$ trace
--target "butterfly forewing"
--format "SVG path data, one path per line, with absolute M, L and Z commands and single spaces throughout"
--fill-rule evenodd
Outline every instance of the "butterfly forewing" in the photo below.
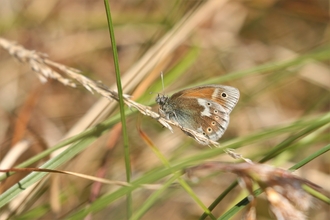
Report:
M 236 105 L 239 99 L 240 94 L 239 93 L 238 89 L 235 88 L 230 86 L 216 85 L 207 85 L 184 90 L 182 91 L 174 94 L 171 98 L 181 97 L 188 98 L 200 98 L 209 100 L 217 102 L 227 110 L 227 113 L 230 113 Z

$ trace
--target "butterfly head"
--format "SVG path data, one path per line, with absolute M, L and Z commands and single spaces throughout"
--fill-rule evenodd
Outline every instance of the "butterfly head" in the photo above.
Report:
M 160 95 L 159 93 L 158 96 L 157 96 L 155 101 L 160 105 L 160 109 L 161 108 L 165 105 L 167 104 L 169 98 L 166 96 L 162 94 Z
M 169 114 L 173 112 L 173 110 L 170 104 L 169 103 L 169 97 L 162 94 L 158 94 L 158 96 L 157 96 L 155 101 L 158 103 L 159 107 L 159 112 L 161 116 L 166 118 L 169 119 Z

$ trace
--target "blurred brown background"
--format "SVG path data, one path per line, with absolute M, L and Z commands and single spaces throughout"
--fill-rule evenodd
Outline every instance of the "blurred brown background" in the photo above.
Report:
M 147 105 L 152 103 L 157 93 L 161 92 L 159 72 L 163 70 L 165 79 L 165 92 L 170 93 L 193 84 L 201 84 L 208 79 L 251 68 L 267 63 L 273 63 L 299 57 L 325 47 L 329 42 L 329 1 L 323 0 L 281 1 L 271 0 L 225 1 L 210 13 L 201 14 L 203 22 L 195 26 L 185 40 L 177 46 L 166 56 L 159 59 L 156 63 L 137 84 L 127 88 L 126 92 Z M 0 27 L 1 37 L 17 42 L 26 48 L 48 54 L 51 60 L 79 69 L 86 76 L 110 86 L 115 84 L 115 76 L 107 23 L 103 1 L 64 0 L 42 0 L 20 1 L 0 0 Z M 28 140 L 28 147 L 10 164 L 13 166 L 52 146 L 65 136 L 99 99 L 82 88 L 74 89 L 66 87 L 53 80 L 43 85 L 27 65 L 22 65 L 1 48 L 0 57 L 0 161 L 4 159 L 13 146 L 23 140 Z M 241 94 L 240 102 L 233 112 L 228 130 L 221 140 L 225 141 L 237 137 L 242 137 L 272 126 L 286 124 L 307 116 L 315 116 L 329 111 L 330 69 L 327 61 L 303 64 L 281 71 L 249 75 L 224 83 L 240 88 Z M 110 2 L 118 49 L 120 66 L 123 77 L 136 63 L 195 7 L 202 5 L 204 1 L 123 0 Z M 174 134 L 148 118 L 136 114 L 127 118 L 131 151 L 131 159 L 134 178 L 161 164 L 158 159 L 142 140 L 136 127 L 141 127 L 168 158 L 178 158 L 196 154 L 207 147 L 199 145 L 176 129 Z M 106 179 L 125 180 L 123 153 L 119 127 L 102 137 L 63 168 L 96 176 L 105 160 L 107 165 Z M 170 192 L 145 215 L 142 219 L 198 219 L 202 212 L 188 195 L 177 188 Z M 63 216 L 91 198 L 91 182 L 75 178 L 59 177 L 58 186 L 67 187 L 65 205 L 58 209 L 51 205 L 57 217 Z M 193 185 L 194 191 L 207 206 L 235 179 L 234 175 L 222 174 Z M 302 176 L 324 187 L 329 180 L 329 153 L 309 164 L 301 170 Z M 284 138 L 280 136 L 274 139 L 247 146 L 239 151 L 247 157 L 260 155 Z M 124 202 L 120 200 L 96 215 L 94 219 L 114 218 L 121 219 L 125 214 Z M 302 152 L 293 151 L 285 163 L 278 161 L 279 166 L 287 168 L 330 141 L 326 139 Z M 325 204 L 318 204 L 313 213 L 314 219 L 328 219 Z M 173 71 L 188 54 L 192 54 L 183 74 Z M 45 189 L 44 196 L 27 208 L 49 203 L 49 191 Z M 152 192 L 145 190 L 136 193 L 134 202 L 143 201 Z M 1 185 L 3 191 L 21 177 L 17 175 Z M 269 219 L 268 208 L 261 209 L 259 219 Z M 220 206 L 214 210 L 215 215 L 219 215 L 228 207 Z M 236 194 L 227 197 L 228 204 L 235 204 Z M 114 187 L 102 187 L 101 194 L 111 191 Z M 215 159 L 232 161 L 227 155 Z M 108 115 L 116 113 L 119 109 L 113 109 Z M 41 219 L 47 219 L 51 215 L 44 215 Z M 158 87 L 151 87 L 157 81 Z M 141 73 L 136 70 L 136 77 Z

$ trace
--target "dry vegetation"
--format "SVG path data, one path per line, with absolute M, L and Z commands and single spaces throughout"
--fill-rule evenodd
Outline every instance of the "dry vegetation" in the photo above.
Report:
M 110 5 L 115 33 L 124 92 L 143 105 L 153 105 L 157 93 L 163 92 L 160 79 L 160 72 L 164 72 L 165 93 L 170 93 L 193 85 L 214 84 L 226 84 L 238 88 L 241 93 L 240 101 L 231 114 L 231 122 L 225 134 L 220 140 L 221 146 L 235 148 L 237 153 L 256 162 L 263 158 L 275 148 L 283 145 L 266 163 L 277 167 L 288 168 L 329 144 L 330 71 L 329 22 L 329 2 L 325 0 L 283 1 L 270 0 L 258 1 L 163 1 L 159 0 L 129 1 L 111 1 Z M 44 84 L 27 63 L 22 64 L 5 50 L 0 48 L 0 168 L 5 169 L 16 166 L 41 153 L 52 152 L 27 163 L 27 167 L 39 167 L 48 161 L 51 168 L 67 170 L 120 181 L 126 181 L 125 162 L 118 103 L 89 92 L 78 82 L 76 88 L 64 85 L 65 80 L 48 79 Z M 202 207 L 181 186 L 186 181 L 200 201 L 207 207 L 236 179 L 235 175 L 207 169 L 198 174 L 199 181 L 195 182 L 186 178 L 174 178 L 161 157 L 146 139 L 148 137 L 161 153 L 177 171 L 211 160 L 218 161 L 237 162 L 227 155 L 222 150 L 201 145 L 175 128 L 173 134 L 154 120 L 128 108 L 127 113 L 127 126 L 132 172 L 131 180 L 146 183 L 168 184 L 162 191 L 152 190 L 137 185 L 132 192 L 133 217 L 144 212 L 142 219 L 198 219 L 203 213 Z M 80 70 L 84 76 L 103 83 L 113 89 L 116 83 L 111 45 L 103 1 L 78 1 L 48 0 L 14 1 L 0 0 L 0 37 L 18 43 L 28 49 L 47 54 L 50 60 Z M 0 219 L 62 219 L 71 216 L 78 218 L 85 216 L 80 210 L 88 209 L 87 219 L 125 219 L 127 215 L 124 187 L 104 185 L 77 177 L 57 174 L 48 175 L 24 190 L 20 189 L 17 183 L 28 184 L 23 178 L 25 174 L 18 173 L 6 179 L 2 175 L 0 187 L 0 201 L 12 185 L 20 192 L 0 209 Z M 294 173 L 324 188 L 324 194 L 329 194 L 329 151 L 318 156 Z M 217 218 L 248 194 L 237 186 L 211 212 Z M 314 204 L 307 213 L 315 219 L 330 219 L 329 206 L 315 199 Z M 261 195 L 258 199 L 257 208 L 258 219 L 274 218 L 270 212 L 265 197 Z M 149 208 L 144 211 L 140 209 L 148 198 L 154 198 Z M 74 136 L 73 145 L 68 145 L 62 141 Z M 100 129 L 87 133 L 83 131 L 96 126 Z M 299 139 L 293 137 L 309 128 Z M 103 200 L 96 199 L 103 195 L 110 196 Z M 322 120 L 326 122 L 326 126 L 317 125 Z M 241 211 L 233 219 L 241 219 Z M 105 123 L 107 127 L 99 127 L 98 123 Z M 53 152 L 54 147 L 61 149 Z M 291 138 L 292 142 L 284 142 Z

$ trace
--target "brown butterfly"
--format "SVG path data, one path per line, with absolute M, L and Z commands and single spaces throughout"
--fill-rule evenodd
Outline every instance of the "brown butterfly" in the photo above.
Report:
M 157 95 L 156 102 L 160 105 L 159 112 L 162 117 L 176 122 L 183 127 L 188 128 L 202 134 L 212 141 L 216 141 L 221 138 L 228 126 L 229 122 L 229 115 L 237 103 L 240 95 L 239 90 L 233 87 L 220 85 L 206 85 L 204 86 L 195 87 L 178 92 L 169 97 L 162 95 Z

